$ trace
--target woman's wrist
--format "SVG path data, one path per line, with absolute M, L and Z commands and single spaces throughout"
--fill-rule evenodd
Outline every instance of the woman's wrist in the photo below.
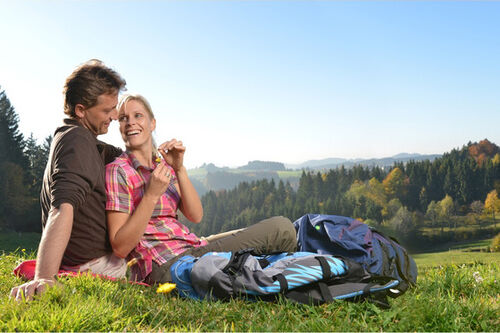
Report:
M 143 201 L 142 200 L 151 202 L 152 204 L 156 204 L 160 198 L 161 197 L 161 193 L 160 195 L 156 195 L 152 193 L 146 189 L 146 190 L 143 197 L 141 201 Z
M 187 173 L 187 168 L 186 170 L 185 166 L 181 166 L 180 168 L 174 169 L 174 170 L 177 176 L 178 175 L 184 173 L 188 174 Z

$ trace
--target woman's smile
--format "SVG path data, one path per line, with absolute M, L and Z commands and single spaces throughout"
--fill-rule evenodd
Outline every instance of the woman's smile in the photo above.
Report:
M 140 101 L 134 100 L 130 100 L 120 108 L 118 118 L 120 125 L 120 130 L 127 149 L 132 150 L 147 148 L 149 149 L 152 145 L 152 132 L 155 127 L 155 120 L 150 117 L 144 106 Z

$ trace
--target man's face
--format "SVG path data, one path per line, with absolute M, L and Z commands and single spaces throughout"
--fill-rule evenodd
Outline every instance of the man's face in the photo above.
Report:
M 89 108 L 85 108 L 81 106 L 76 108 L 76 113 L 79 118 L 82 125 L 91 131 L 95 135 L 107 134 L 110 122 L 117 119 L 117 112 L 116 108 L 118 101 L 118 94 L 101 94 L 97 100 L 97 104 Z

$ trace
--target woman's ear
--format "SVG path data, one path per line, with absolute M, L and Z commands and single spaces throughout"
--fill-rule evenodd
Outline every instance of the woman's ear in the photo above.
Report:
M 151 124 L 152 122 L 152 131 L 154 131 L 156 127 L 156 119 L 153 118 Z

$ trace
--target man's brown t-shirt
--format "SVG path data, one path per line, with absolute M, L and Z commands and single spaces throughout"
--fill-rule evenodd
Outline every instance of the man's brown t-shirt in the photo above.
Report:
M 72 119 L 64 119 L 64 125 L 56 129 L 51 146 L 49 158 L 44 175 L 40 199 L 42 211 L 42 228 L 45 228 L 49 212 L 52 207 L 57 208 L 63 203 L 68 203 L 72 205 L 74 210 L 73 226 L 70 238 L 62 260 L 62 265 L 74 266 L 79 265 L 112 252 L 108 236 L 105 211 L 106 194 L 105 189 L 105 164 L 110 162 L 121 153 L 121 149 L 106 144 L 97 140 L 95 136 L 77 121 Z

